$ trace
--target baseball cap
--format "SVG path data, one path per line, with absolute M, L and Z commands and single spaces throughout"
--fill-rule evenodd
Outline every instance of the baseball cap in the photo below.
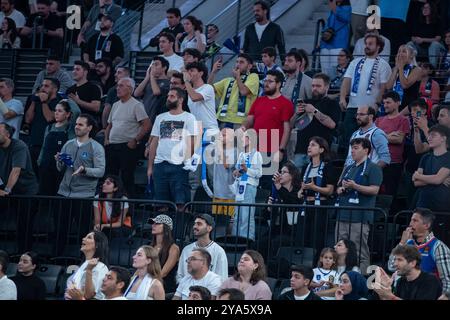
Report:
M 171 230 L 173 230 L 173 223 L 172 219 L 169 216 L 162 214 L 154 218 L 149 218 L 147 222 L 150 224 L 163 224 L 167 225 L 170 229 Z
M 195 217 L 196 219 L 199 218 L 205 220 L 207 224 L 213 227 L 213 228 L 215 227 L 215 223 L 214 219 L 211 215 L 207 214 L 200 214 Z

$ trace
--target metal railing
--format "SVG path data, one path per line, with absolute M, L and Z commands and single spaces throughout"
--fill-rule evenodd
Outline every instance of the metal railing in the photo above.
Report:
M 313 50 L 312 65 L 313 70 L 317 70 L 321 68 L 317 65 L 319 64 L 320 66 L 320 59 L 318 64 L 317 62 L 317 56 L 318 56 L 316 48 L 320 43 L 320 35 L 321 31 L 325 25 L 325 20 L 323 19 L 319 19 L 316 23 L 316 27 L 315 32 Z

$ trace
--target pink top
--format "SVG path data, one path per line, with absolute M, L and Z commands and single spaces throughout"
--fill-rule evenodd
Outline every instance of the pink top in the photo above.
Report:
M 265 281 L 260 280 L 254 285 L 248 287 L 244 293 L 245 297 L 245 300 L 272 300 L 272 293 L 268 285 Z M 230 288 L 240 289 L 241 281 L 236 281 L 233 277 L 229 277 L 221 286 L 221 289 Z

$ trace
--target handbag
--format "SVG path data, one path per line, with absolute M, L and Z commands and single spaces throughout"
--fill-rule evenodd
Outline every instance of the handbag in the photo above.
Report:
M 334 37 L 336 33 L 335 29 L 330 27 L 323 31 L 322 30 L 321 36 L 321 40 L 328 43 L 331 42 Z

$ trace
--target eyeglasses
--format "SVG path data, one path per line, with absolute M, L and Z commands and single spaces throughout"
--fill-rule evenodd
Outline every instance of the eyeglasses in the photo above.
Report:
M 205 259 L 196 258 L 194 257 L 190 257 L 186 259 L 185 262 L 188 263 L 192 261 L 201 261 Z
M 275 80 L 265 79 L 264 78 L 264 82 L 273 83 L 277 82 Z

